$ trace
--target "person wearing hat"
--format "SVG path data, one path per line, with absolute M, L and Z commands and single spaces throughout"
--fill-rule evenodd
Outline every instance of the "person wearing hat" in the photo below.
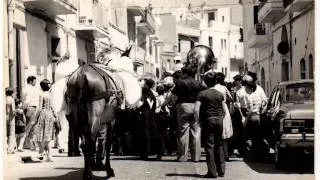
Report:
M 40 103 L 36 111 L 35 120 L 33 128 L 31 130 L 32 137 L 34 142 L 36 142 L 39 146 L 39 153 L 41 157 L 46 155 L 46 161 L 48 162 L 52 162 L 52 160 L 50 142 L 54 140 L 54 124 L 56 120 L 57 122 L 57 116 L 53 110 L 51 102 L 51 95 L 50 91 L 51 85 L 50 81 L 46 79 L 45 79 L 40 82 L 40 87 L 41 85 L 42 92 L 40 95 Z

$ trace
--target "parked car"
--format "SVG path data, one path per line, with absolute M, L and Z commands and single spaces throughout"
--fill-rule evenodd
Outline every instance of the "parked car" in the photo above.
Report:
M 272 92 L 269 98 L 266 114 L 266 120 L 271 123 L 273 137 L 274 137 L 270 144 L 274 147 L 275 155 L 275 164 L 276 168 L 282 168 L 287 159 L 294 159 L 297 152 L 307 154 L 313 155 L 314 147 L 314 80 L 302 80 L 298 81 L 281 82 L 277 85 Z

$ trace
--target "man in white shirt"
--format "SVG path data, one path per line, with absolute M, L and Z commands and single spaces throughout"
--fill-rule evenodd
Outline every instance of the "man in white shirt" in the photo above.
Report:
M 266 95 L 264 91 L 260 86 L 256 84 L 256 80 L 257 80 L 255 73 L 249 73 L 249 75 L 253 79 L 245 84 L 245 88 L 247 93 L 246 98 L 247 106 L 248 114 L 247 112 L 247 117 L 245 125 L 246 133 L 245 132 L 247 148 L 251 149 L 253 152 L 253 157 L 255 160 L 263 158 L 265 150 L 264 147 L 264 128 L 261 124 L 261 117 L 260 115 L 264 113 L 266 109 L 267 101 Z
M 37 105 L 38 107 L 39 105 L 39 100 L 40 94 L 39 89 L 35 86 L 36 84 L 36 77 L 34 76 L 29 76 L 27 79 L 27 84 L 25 88 L 23 89 L 22 94 L 22 99 L 24 107 L 24 110 L 26 118 L 26 132 L 25 136 L 28 136 L 32 127 L 34 122 L 32 121 L 35 119 L 32 119 L 36 112 Z M 27 143 L 30 143 L 30 149 L 35 150 L 36 150 L 35 144 L 36 143 L 29 139 L 27 139 Z M 21 146 L 23 146 L 24 139 L 22 139 Z M 22 147 L 18 147 L 18 149 L 22 149 Z

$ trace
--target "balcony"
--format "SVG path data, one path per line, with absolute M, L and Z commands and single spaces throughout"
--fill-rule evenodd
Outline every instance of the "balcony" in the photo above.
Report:
M 300 12 L 305 9 L 314 4 L 314 0 L 284 0 L 284 3 L 285 11 Z
M 145 0 L 127 0 L 127 7 L 128 13 L 129 13 L 133 16 L 144 16 L 146 7 L 148 6 L 148 2 Z
M 143 15 L 141 21 L 137 24 L 137 28 L 139 29 L 147 35 L 150 35 L 155 33 L 155 21 L 152 14 L 146 9 L 145 12 L 144 17 Z
M 258 13 L 258 19 L 260 23 L 273 23 L 280 19 L 284 14 L 284 9 L 283 2 L 278 0 L 266 0 L 268 1 L 261 2 L 260 5 Z
M 39 13 L 48 15 L 49 16 L 53 16 L 67 14 L 76 14 L 78 5 L 78 0 L 23 0 L 25 7 L 25 8 Z
M 249 32 L 251 36 L 251 39 L 249 39 L 249 47 L 252 48 L 260 48 L 267 45 L 272 43 L 272 36 L 269 32 L 269 29 L 265 27 L 267 26 L 264 24 L 258 23 L 260 24 L 256 24 L 253 29 Z
M 108 26 L 109 28 L 108 15 L 107 8 L 105 7 L 100 3 L 96 1 L 93 1 L 93 3 L 83 3 L 80 8 L 79 10 L 78 23 L 75 28 L 78 34 L 87 38 L 93 39 L 100 38 L 104 38 L 109 37 L 109 33 Z
M 129 55 L 129 57 L 133 59 L 133 63 L 137 65 L 144 65 L 145 57 L 146 52 L 145 51 L 144 49 L 138 46 L 134 45 L 133 45 Z

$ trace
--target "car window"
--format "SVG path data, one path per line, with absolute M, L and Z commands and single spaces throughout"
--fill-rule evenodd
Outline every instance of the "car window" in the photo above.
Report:
M 293 103 L 297 102 L 314 101 L 314 84 L 312 83 L 299 83 L 297 84 L 291 84 L 286 86 L 285 93 L 285 99 L 284 101 L 288 103 L 292 102 Z
M 272 108 L 274 105 L 274 101 L 278 87 L 277 87 L 275 88 L 274 88 L 272 92 L 268 101 L 268 108 Z

